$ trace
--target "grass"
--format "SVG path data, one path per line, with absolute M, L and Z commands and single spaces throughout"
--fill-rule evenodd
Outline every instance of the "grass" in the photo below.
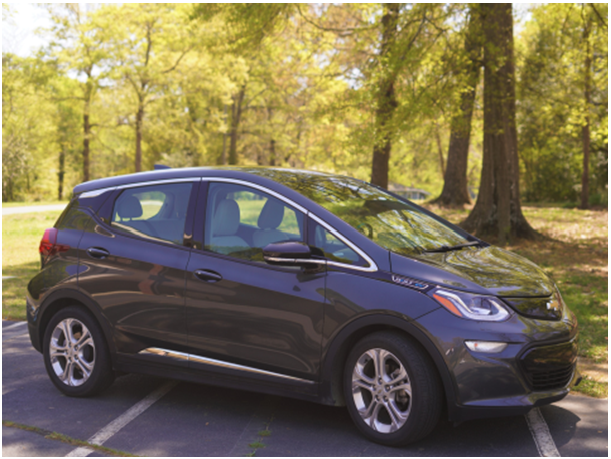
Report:
M 2 423 L 3 427 L 14 428 L 35 433 L 51 440 L 60 441 L 60 442 L 78 447 L 86 447 L 96 451 L 117 457 L 138 457 L 132 454 L 98 445 L 90 443 L 86 441 L 75 439 L 66 435 L 32 426 L 17 423 L 10 421 L 3 420 Z
M 26 320 L 25 303 L 25 290 L 28 282 L 38 271 L 40 267 L 40 261 L 38 247 L 45 229 L 52 227 L 62 211 L 7 215 L 2 217 L 2 276 L 15 276 L 11 279 L 3 279 L 2 284 L 2 319 L 21 320 Z

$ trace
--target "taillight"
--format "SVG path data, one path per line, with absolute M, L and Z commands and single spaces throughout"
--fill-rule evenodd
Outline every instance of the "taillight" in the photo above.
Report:
M 56 243 L 58 230 L 55 228 L 49 228 L 44 230 L 45 231 L 39 247 L 39 252 L 41 256 L 41 260 L 44 264 L 44 260 L 49 256 L 54 255 L 60 252 L 64 252 L 69 250 L 70 246 Z
M 56 243 L 57 237 L 57 228 L 49 228 L 45 229 L 43 237 L 40 243 L 39 249 L 39 253 L 44 257 L 45 257 L 51 254 Z

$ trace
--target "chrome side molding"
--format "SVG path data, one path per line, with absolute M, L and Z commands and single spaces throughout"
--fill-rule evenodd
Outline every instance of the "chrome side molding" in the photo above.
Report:
M 314 384 L 314 381 L 298 378 L 291 376 L 268 371 L 247 366 L 240 365 L 232 363 L 191 354 L 159 348 L 148 348 L 142 350 L 137 354 L 142 355 L 153 355 L 163 357 L 174 360 L 193 362 L 198 363 L 236 370 L 291 380 L 310 384 Z

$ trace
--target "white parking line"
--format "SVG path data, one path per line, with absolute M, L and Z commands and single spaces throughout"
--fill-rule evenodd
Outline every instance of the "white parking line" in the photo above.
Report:
M 27 325 L 27 322 L 23 321 L 22 322 L 18 322 L 2 328 L 2 331 L 4 331 L 22 326 Z
M 525 417 L 529 428 L 531 432 L 540 456 L 545 457 L 560 457 L 560 454 L 554 442 L 548 427 L 539 408 L 533 408 Z
M 97 445 L 101 445 L 138 416 L 141 414 L 179 383 L 176 381 L 170 381 L 152 392 L 117 418 L 108 424 L 91 437 L 87 442 Z M 85 457 L 92 453 L 92 449 L 85 447 L 78 447 L 64 457 Z

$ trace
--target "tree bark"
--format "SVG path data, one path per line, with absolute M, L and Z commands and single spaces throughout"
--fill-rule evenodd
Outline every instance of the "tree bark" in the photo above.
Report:
M 91 128 L 89 118 L 89 100 L 86 100 L 85 105 L 85 110 L 83 116 L 83 130 L 84 134 L 83 143 L 83 181 L 90 181 L 90 138 Z
M 233 96 L 232 115 L 230 138 L 230 143 L 228 159 L 228 165 L 237 165 L 237 148 L 238 130 L 242 113 L 242 105 L 245 94 L 245 85 L 243 85 L 238 94 Z
M 528 223 L 521 211 L 519 188 L 519 173 L 517 147 L 517 135 L 515 113 L 515 75 L 513 49 L 513 21 L 511 4 L 481 4 L 482 24 L 485 39 L 484 54 L 484 156 L 479 194 L 476 204 L 468 217 L 462 224 L 465 229 L 476 234 L 480 237 L 496 237 L 501 245 L 514 238 L 535 238 L 538 234 Z
M 227 136 L 227 132 L 223 132 L 223 142 L 221 160 L 221 165 L 225 165 L 227 164 L 226 145 Z M 224 120 L 226 124 L 227 116 L 227 108 L 228 108 L 227 104 L 224 104 Z
M 384 3 L 384 12 L 382 19 L 382 39 L 379 56 L 379 70 L 381 74 L 379 82 L 377 97 L 377 105 L 375 117 L 375 133 L 373 153 L 371 183 L 384 188 L 388 187 L 389 160 L 392 145 L 391 132 L 392 119 L 397 106 L 395 87 L 396 74 L 391 68 L 397 64 L 392 62 L 392 52 L 396 39 L 400 4 L 394 3 Z
M 142 168 L 142 132 L 144 113 L 144 105 L 142 100 L 140 98 L 136 117 L 136 123 L 135 127 L 136 133 L 136 143 L 135 166 L 135 172 L 141 172 Z
M 467 172 L 472 117 L 477 86 L 480 74 L 482 41 L 481 36 L 481 22 L 478 7 L 476 6 L 471 8 L 470 16 L 464 43 L 464 48 L 466 60 L 460 76 L 465 85 L 461 93 L 459 110 L 452 118 L 450 140 L 448 151 L 447 164 L 444 175 L 444 185 L 441 195 L 433 202 L 446 207 L 461 207 L 472 202 L 468 191 Z
M 64 145 L 61 145 L 61 148 L 59 154 L 58 182 L 58 199 L 60 202 L 63 198 L 63 190 L 65 171 L 65 152 Z
M 437 123 L 436 122 L 435 129 L 435 133 L 438 150 L 440 164 L 440 168 L 442 177 L 444 177 L 446 172 L 443 155 L 443 151 L 441 143 L 441 140 L 439 132 L 439 127 Z
M 591 55 L 589 35 L 590 35 L 590 26 L 587 14 L 584 20 L 583 38 L 585 45 L 584 80 L 584 99 L 585 119 L 582 128 L 583 167 L 581 197 L 581 209 L 589 209 L 589 167 L 590 145 L 590 120 L 589 113 L 591 85 Z

